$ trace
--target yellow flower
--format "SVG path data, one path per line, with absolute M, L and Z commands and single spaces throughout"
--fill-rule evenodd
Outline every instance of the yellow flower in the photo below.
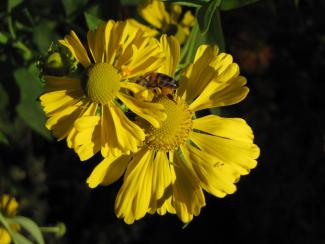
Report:
M 223 53 L 219 53 L 216 46 L 201 45 L 197 51 L 194 63 L 189 65 L 183 70 L 179 81 L 180 86 L 172 98 L 162 95 L 156 96 L 155 101 L 165 107 L 167 115 L 160 128 L 155 128 L 149 124 L 145 127 L 146 137 L 144 144 L 137 153 L 117 158 L 113 156 L 107 157 L 99 164 L 95 168 L 87 180 L 88 185 L 93 188 L 100 184 L 105 185 L 113 183 L 125 172 L 123 184 L 116 198 L 115 207 L 117 216 L 129 224 L 143 217 L 148 212 L 163 215 L 168 212 L 175 214 L 185 223 L 191 221 L 193 217 L 199 215 L 201 209 L 205 204 L 204 190 L 213 195 L 220 198 L 235 192 L 236 188 L 235 183 L 239 180 L 240 176 L 248 174 L 250 170 L 256 166 L 256 160 L 259 155 L 259 149 L 253 142 L 254 137 L 251 129 L 243 119 L 235 118 L 225 118 L 215 115 L 196 117 L 198 111 L 215 107 L 231 105 L 239 102 L 245 98 L 248 92 L 245 78 L 239 75 L 239 68 L 230 55 Z M 160 68 L 158 72 L 174 77 L 180 54 L 180 47 L 178 42 L 175 38 L 164 35 L 161 38 L 161 47 L 167 56 L 167 60 Z
M 0 243 L 3 244 L 10 244 L 11 242 L 11 238 L 9 234 L 6 230 L 6 229 L 0 227 Z
M 17 203 L 16 199 L 6 194 L 4 194 L 0 199 L 0 212 L 7 217 L 13 217 L 16 215 L 16 211 L 18 207 L 18 203 Z M 0 228 L 0 243 L 3 244 L 10 244 L 11 242 L 11 238 L 9 234 L 5 228 L 1 227 Z M 18 225 L 14 224 L 13 223 L 10 227 L 15 230 L 19 230 L 20 229 Z
M 167 11 L 164 3 L 158 0 L 145 0 L 144 3 L 139 6 L 138 11 L 139 15 L 150 24 L 151 27 L 142 24 L 134 19 L 129 20 L 131 24 L 138 27 L 147 32 L 151 36 L 158 36 L 161 34 L 165 33 L 169 35 L 173 35 L 179 40 L 180 44 L 184 43 L 187 37 L 190 33 L 190 29 L 194 22 L 194 17 L 190 11 L 186 11 L 181 19 L 182 10 L 181 6 L 176 4 L 171 4 L 169 11 Z
M 45 76 L 46 84 L 46 92 L 40 97 L 41 103 L 48 118 L 46 125 L 60 141 L 66 137 L 68 146 L 75 149 L 82 161 L 86 160 L 101 150 L 103 155 L 113 154 L 118 155 L 136 151 L 138 146 L 145 138 L 145 134 L 142 128 L 128 118 L 124 113 L 122 108 L 126 106 L 134 113 L 148 121 L 155 127 L 159 127 L 161 120 L 167 118 L 162 105 L 134 98 L 131 94 L 144 94 L 147 89 L 137 84 L 128 81 L 130 79 L 151 72 L 157 69 L 163 60 L 163 56 L 158 41 L 150 37 L 144 32 L 126 22 L 115 22 L 111 20 L 93 31 L 89 31 L 87 35 L 87 44 L 85 47 L 73 31 L 59 42 L 70 50 L 73 55 L 83 67 L 83 75 L 79 77 L 73 74 L 69 76 Z M 95 130 L 89 130 L 89 126 L 98 125 Z M 88 144 L 84 143 L 86 139 L 92 139 Z

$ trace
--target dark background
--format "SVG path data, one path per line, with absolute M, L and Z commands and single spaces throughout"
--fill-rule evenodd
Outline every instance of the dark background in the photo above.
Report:
M 237 192 L 222 199 L 216 198 L 206 194 L 207 205 L 195 219 L 183 230 L 182 223 L 173 215 L 149 215 L 130 226 L 115 217 L 114 210 L 114 199 L 122 181 L 108 187 L 99 187 L 90 191 L 84 181 L 100 158 L 81 163 L 73 152 L 67 148 L 64 142 L 49 141 L 32 130 L 22 120 L 16 119 L 16 106 L 20 99 L 11 73 L 5 72 L 25 64 L 14 51 L 5 46 L 4 51 L 17 56 L 15 63 L 1 62 L 1 81 L 8 95 L 8 103 L 5 107 L 6 121 L 14 125 L 13 133 L 7 133 L 9 144 L 0 144 L 0 191 L 14 194 L 20 203 L 20 214 L 31 217 L 42 226 L 55 225 L 59 220 L 67 225 L 67 233 L 63 238 L 57 239 L 52 235 L 46 235 L 47 243 L 126 243 L 236 243 L 325 243 L 323 196 L 324 192 L 325 158 L 325 133 L 322 119 L 323 107 L 325 56 L 325 0 L 294 1 L 286 0 L 270 1 L 266 0 L 243 8 L 221 13 L 227 50 L 240 65 L 242 74 L 247 77 L 250 90 L 249 96 L 239 104 L 222 109 L 222 115 L 245 118 L 254 130 L 256 144 L 262 149 L 257 168 L 239 180 Z M 64 7 L 60 2 L 46 1 L 48 5 L 35 1 L 29 1 L 26 6 L 34 6 L 31 11 L 40 20 L 57 21 L 50 31 L 61 37 L 74 27 L 72 23 L 84 27 L 83 16 L 77 13 L 67 21 L 61 18 Z M 121 7 L 116 4 L 108 6 L 104 1 L 99 2 L 102 10 L 107 9 L 108 13 L 98 12 L 104 18 L 110 17 L 116 19 L 120 13 L 125 16 L 131 14 L 134 8 Z M 94 6 L 85 4 L 78 7 L 82 11 Z M 42 43 L 34 48 L 41 53 Z

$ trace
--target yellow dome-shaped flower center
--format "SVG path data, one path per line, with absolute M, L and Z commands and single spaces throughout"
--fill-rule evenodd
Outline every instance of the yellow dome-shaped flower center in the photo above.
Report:
M 147 136 L 145 142 L 148 147 L 152 149 L 167 151 L 175 150 L 179 146 L 185 142 L 188 138 L 189 133 L 192 129 L 192 114 L 187 105 L 183 100 L 178 97 L 176 98 L 176 102 L 164 96 L 162 96 L 157 102 L 162 104 L 165 108 L 167 116 L 166 120 L 162 122 L 161 128 L 155 128 L 151 125 L 146 131 Z
M 120 83 L 121 77 L 117 70 L 111 64 L 105 63 L 98 63 L 89 68 L 87 75 L 88 79 L 86 85 L 86 91 L 89 98 L 94 102 L 102 104 L 106 104 L 111 101 L 115 98 L 120 88 Z

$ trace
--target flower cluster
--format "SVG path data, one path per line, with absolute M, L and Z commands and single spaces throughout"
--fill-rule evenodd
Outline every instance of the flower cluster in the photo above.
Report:
M 161 33 L 175 36 L 178 40 L 180 44 L 183 44 L 190 33 L 190 28 L 194 23 L 194 17 L 190 11 L 186 11 L 182 16 L 182 9 L 180 5 L 175 4 L 171 4 L 168 12 L 165 5 L 161 1 L 157 0 L 146 0 L 140 5 L 138 9 L 138 14 L 150 25 L 148 26 L 134 19 L 129 19 L 129 22 L 133 25 L 145 31 L 151 36 L 160 36 Z
M 235 192 L 236 188 L 235 184 L 242 175 L 248 174 L 250 170 L 256 166 L 256 160 L 259 155 L 259 149 L 253 142 L 253 132 L 243 119 L 235 118 L 226 118 L 212 114 L 204 115 L 208 109 L 235 104 L 243 100 L 248 93 L 245 77 L 239 75 L 239 67 L 232 59 L 231 55 L 219 52 L 216 46 L 203 45 L 198 48 L 193 62 L 179 71 L 178 67 L 180 56 L 180 38 L 164 34 L 158 39 L 154 38 L 152 32 L 148 32 L 133 20 L 115 22 L 111 20 L 87 34 L 87 44 L 84 45 L 73 31 L 58 43 L 69 50 L 75 59 L 80 64 L 76 71 L 59 76 L 45 75 L 46 91 L 39 99 L 48 118 L 46 125 L 59 140 L 66 139 L 68 147 L 73 148 L 82 160 L 87 160 L 100 151 L 103 159 L 94 169 L 86 181 L 90 188 L 111 184 L 123 176 L 123 183 L 116 197 L 115 208 L 117 216 L 130 224 L 148 214 L 157 213 L 161 215 L 168 213 L 176 214 L 182 222 L 187 223 L 200 213 L 201 208 L 206 205 L 203 190 L 219 198 Z M 174 6 L 174 14 L 168 15 L 157 1 L 153 1 L 150 6 L 140 8 L 143 17 L 157 29 L 165 29 L 162 23 L 173 24 L 180 9 Z M 157 20 L 149 19 L 148 11 L 159 11 L 161 15 Z

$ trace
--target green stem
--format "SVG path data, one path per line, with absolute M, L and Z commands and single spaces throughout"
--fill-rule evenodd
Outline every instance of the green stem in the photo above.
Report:
M 40 227 L 41 232 L 46 233 L 53 233 L 58 237 L 62 237 L 66 232 L 66 225 L 65 227 L 64 223 L 61 222 L 59 223 L 55 226 L 47 227 Z
M 32 52 L 24 43 L 20 41 L 17 41 L 13 43 L 13 47 L 14 47 L 22 51 L 22 54 L 25 60 L 29 60 L 33 57 L 33 53 Z
M 11 13 L 10 13 L 8 17 L 8 28 L 10 33 L 13 40 L 16 40 L 16 34 L 14 29 L 13 24 Z
M 185 64 L 189 64 L 193 59 L 195 55 L 196 51 L 195 46 L 196 48 L 196 41 L 200 32 L 199 30 L 199 26 L 197 22 L 198 21 L 196 21 L 193 27 L 192 31 L 193 35 L 191 37 L 191 41 L 189 45 L 189 52 L 188 50 L 187 55 L 185 60 Z
M 196 45 L 196 41 L 198 37 L 199 33 L 199 27 L 197 22 L 197 20 L 192 28 L 191 33 L 184 47 L 182 48 L 180 58 L 180 63 L 184 66 L 185 66 L 190 63 L 193 59 L 196 50 L 194 50 Z
M 61 229 L 60 227 L 56 226 L 52 227 L 40 227 L 40 230 L 44 233 L 58 233 Z

